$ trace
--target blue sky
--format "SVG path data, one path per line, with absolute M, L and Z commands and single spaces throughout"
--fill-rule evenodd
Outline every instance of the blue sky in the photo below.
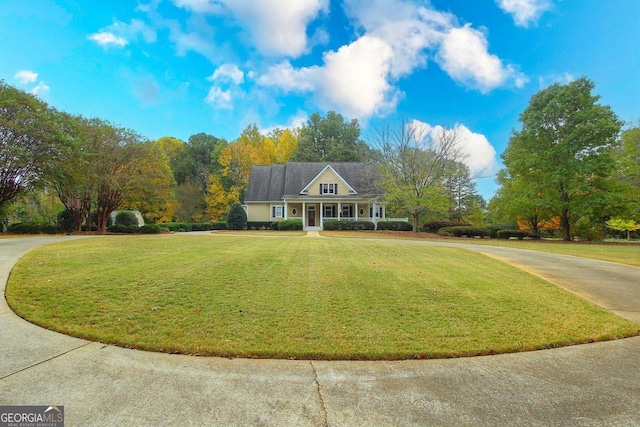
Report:
M 554 82 L 565 83 L 583 75 L 596 82 L 595 93 L 625 122 L 640 120 L 640 0 L 442 0 L 420 1 L 384 0 L 145 0 L 137 1 L 39 0 L 1 0 L 0 5 L 0 80 L 37 95 L 62 111 L 101 118 L 132 129 L 153 140 L 168 134 L 186 141 L 191 134 L 204 132 L 232 141 L 252 122 L 264 130 L 301 125 L 311 113 L 332 111 L 360 120 L 364 140 L 383 123 L 414 122 L 431 127 L 460 128 L 470 167 L 487 177 L 478 181 L 478 190 L 489 199 L 495 190 L 494 176 L 512 130 L 520 129 L 518 119 L 533 94 Z

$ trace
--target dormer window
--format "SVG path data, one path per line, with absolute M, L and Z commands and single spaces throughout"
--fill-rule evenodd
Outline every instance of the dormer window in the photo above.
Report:
M 338 184 L 336 183 L 322 183 L 320 184 L 319 185 L 319 193 L 322 194 L 338 194 Z

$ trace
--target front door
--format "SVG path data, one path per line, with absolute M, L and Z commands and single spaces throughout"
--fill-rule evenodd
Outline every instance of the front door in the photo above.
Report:
M 315 205 L 314 207 L 313 205 L 308 207 L 308 226 L 313 227 L 315 227 Z

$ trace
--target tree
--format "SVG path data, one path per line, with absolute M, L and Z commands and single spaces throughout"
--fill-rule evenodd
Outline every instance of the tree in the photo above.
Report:
M 229 190 L 225 189 L 220 178 L 216 175 L 211 175 L 209 190 L 205 198 L 207 206 L 207 211 L 212 221 L 220 221 L 228 211 L 230 206 L 234 203 L 239 202 L 240 198 L 240 189 L 232 186 Z
M 360 127 L 356 118 L 348 122 L 337 112 L 329 111 L 325 119 L 317 113 L 312 114 L 303 127 L 299 129 L 298 140 L 298 150 L 294 157 L 294 161 L 317 162 L 334 161 L 357 162 L 369 160 L 371 151 L 367 144 L 360 139 Z
M 616 137 L 620 129 L 620 122 L 609 107 L 597 104 L 599 97 L 591 94 L 594 84 L 584 77 L 565 85 L 555 84 L 535 94 L 531 99 L 529 105 L 521 115 L 522 130 L 514 133 L 502 157 L 506 168 L 506 177 L 516 183 L 515 187 L 524 192 L 528 198 L 538 194 L 544 199 L 543 206 L 550 205 L 553 214 L 559 216 L 565 240 L 572 240 L 571 226 L 580 218 L 592 218 L 613 212 L 623 204 L 621 188 L 610 178 L 616 166 L 611 153 L 616 144 Z M 516 202 L 513 197 L 505 203 Z
M 497 181 L 501 186 L 491 202 L 491 208 L 496 217 L 502 222 L 514 222 L 518 221 L 537 235 L 540 233 L 542 225 L 546 223 L 554 217 L 553 208 L 553 201 L 541 186 L 542 176 L 537 176 L 536 171 L 530 171 L 526 176 L 510 175 L 508 170 L 504 169 L 498 173 Z
M 227 144 L 226 141 L 204 133 L 199 133 L 189 137 L 185 155 L 187 160 L 184 163 L 186 167 L 185 172 L 179 172 L 176 180 L 178 184 L 188 181 L 192 182 L 201 188 L 203 195 L 206 193 L 210 175 L 219 171 L 219 165 L 218 160 L 222 151 Z
M 256 165 L 270 165 L 276 163 L 285 163 L 289 161 L 297 146 L 297 140 L 291 131 L 277 129 L 268 136 L 261 134 L 257 126 L 253 124 L 247 127 L 238 139 L 227 145 L 222 149 L 218 160 L 221 170 L 218 174 L 211 175 L 207 194 L 205 198 L 211 219 L 219 219 L 226 214 L 232 202 L 241 200 L 242 196 L 248 185 L 252 168 Z
M 419 219 L 422 214 L 428 211 L 442 213 L 447 211 L 448 201 L 444 186 L 444 179 L 448 166 L 453 162 L 460 161 L 463 157 L 459 142 L 460 136 L 458 129 L 429 128 L 418 124 L 401 121 L 398 127 L 387 125 L 379 129 L 374 136 L 375 143 L 381 154 L 380 170 L 386 198 L 400 210 L 409 214 L 412 218 L 414 232 L 418 231 Z
M 54 161 L 61 156 L 66 147 L 67 142 L 59 126 L 60 115 L 45 103 L 34 96 L 7 85 L 0 79 L 0 205 L 15 198 L 22 191 L 40 184 L 53 170 Z
M 232 204 L 232 205 L 227 216 L 227 229 L 234 230 L 243 230 L 247 228 L 247 217 L 246 213 L 242 207 L 240 203 L 236 202 Z
M 628 184 L 631 193 L 630 200 L 630 205 L 628 215 L 640 220 L 640 127 L 633 127 L 624 131 L 621 136 L 621 143 L 619 148 L 615 153 L 615 157 L 618 163 L 616 170 L 616 179 L 624 183 Z
M 450 220 L 456 220 L 460 221 L 473 210 L 474 217 L 478 216 L 478 210 L 482 203 L 478 198 L 482 198 L 476 194 L 475 183 L 468 166 L 464 163 L 457 161 L 453 161 L 447 167 L 443 177 L 445 193 L 449 200 L 448 216 Z
M 174 200 L 175 180 L 165 153 L 157 144 L 150 142 L 140 142 L 136 147 L 136 152 L 130 170 L 132 182 L 124 195 L 122 207 L 133 210 L 139 210 L 146 220 L 156 221 L 165 216 L 168 208 L 167 202 Z
M 630 235 L 631 231 L 640 230 L 640 223 L 633 220 L 626 220 L 619 218 L 610 218 L 606 223 L 608 227 L 614 230 L 619 231 L 627 231 L 627 240 L 631 240 Z

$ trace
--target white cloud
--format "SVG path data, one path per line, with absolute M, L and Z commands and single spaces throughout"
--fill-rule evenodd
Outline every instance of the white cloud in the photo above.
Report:
M 219 13 L 223 11 L 224 7 L 220 3 L 216 1 L 202 0 L 173 0 L 173 3 L 178 7 L 190 10 L 194 12 L 201 13 Z
M 33 83 L 37 80 L 38 74 L 30 70 L 20 70 L 14 75 L 14 79 L 18 81 L 19 83 L 24 85 L 28 84 Z
M 341 47 L 338 51 L 325 54 L 325 66 L 318 86 L 318 94 L 322 102 L 327 109 L 336 107 L 350 117 L 365 118 L 395 108 L 400 95 L 397 89 L 390 84 L 388 79 L 391 68 L 392 50 L 388 43 L 375 37 L 365 35 L 349 45 Z
M 110 32 L 100 32 L 90 35 L 88 38 L 93 41 L 104 47 L 108 47 L 112 46 L 119 47 L 123 47 L 127 45 L 128 41 L 122 37 L 119 37 L 114 34 Z
M 570 73 L 566 72 L 564 73 L 547 75 L 538 77 L 538 81 L 540 89 L 543 89 L 555 83 L 558 83 L 564 85 L 573 82 L 576 78 Z
M 496 2 L 501 9 L 505 12 L 512 15 L 514 21 L 517 26 L 528 27 L 530 23 L 535 23 L 543 13 L 552 7 L 552 2 L 549 0 L 496 0 Z
M 383 40 L 391 47 L 392 53 L 390 73 L 395 78 L 410 74 L 417 68 L 426 66 L 428 51 L 440 43 L 445 33 L 455 22 L 455 17 L 450 14 L 437 11 L 415 3 L 398 0 L 346 0 L 345 5 L 346 12 L 365 33 Z
M 209 104 L 218 109 L 233 109 L 233 97 L 230 90 L 223 90 L 217 86 L 213 86 L 209 91 L 205 101 Z
M 306 67 L 295 69 L 289 61 L 284 61 L 269 68 L 266 73 L 257 78 L 257 83 L 263 86 L 277 87 L 286 92 L 313 92 L 317 87 L 317 82 L 320 76 L 321 68 L 317 66 Z
M 234 64 L 223 64 L 215 70 L 212 76 L 209 77 L 208 80 L 213 81 L 225 82 L 229 82 L 233 83 L 237 85 L 241 84 L 244 80 L 244 73 Z
M 346 13 L 362 34 L 358 39 L 333 51 L 324 52 L 323 64 L 296 68 L 287 60 L 271 67 L 257 79 L 258 84 L 265 86 L 275 86 L 287 92 L 312 92 L 324 109 L 335 109 L 348 116 L 363 119 L 393 110 L 403 95 L 395 85 L 397 80 L 427 66 L 428 58 L 434 54 L 437 63 L 450 77 L 464 85 L 484 93 L 506 85 L 522 87 L 528 79 L 512 65 L 504 64 L 498 56 L 489 53 L 487 40 L 484 34 L 468 25 L 460 26 L 455 15 L 435 10 L 427 3 L 419 3 L 401 0 L 346 0 L 344 5 Z
M 43 82 L 41 80 L 36 87 L 32 89 L 30 93 L 36 96 L 44 96 L 49 93 L 50 87 Z
M 90 35 L 88 38 L 93 41 L 104 47 L 125 47 L 131 40 L 135 40 L 140 35 L 146 43 L 154 43 L 157 38 L 156 32 L 150 27 L 142 21 L 137 19 L 132 19 L 129 24 L 118 21 L 96 33 Z
M 464 125 L 457 124 L 452 128 L 447 129 L 440 125 L 433 126 L 427 123 L 418 120 L 414 120 L 407 125 L 416 129 L 416 134 L 424 137 L 429 136 L 432 138 L 432 143 L 436 145 L 440 143 L 440 135 L 452 136 L 452 134 L 456 134 L 458 141 L 458 148 L 462 157 L 461 161 L 468 166 L 472 175 L 477 175 L 493 171 L 497 166 L 496 155 L 496 151 L 484 135 L 473 132 Z
M 264 86 L 275 86 L 287 92 L 311 92 L 315 93 L 321 106 L 326 109 L 336 109 L 349 117 L 366 118 L 394 108 L 401 94 L 388 81 L 392 57 L 391 46 L 376 37 L 364 36 L 354 42 L 335 51 L 325 53 L 323 66 L 304 67 L 296 69 L 287 61 L 271 67 L 267 72 L 257 79 L 257 83 Z
M 233 13 L 236 17 L 251 33 L 256 47 L 262 54 L 272 56 L 280 56 L 297 57 L 306 52 L 308 47 L 308 40 L 306 32 L 307 25 L 323 11 L 328 10 L 329 0 L 256 0 L 249 2 L 245 0 L 224 0 L 223 2 Z
M 210 60 L 211 62 L 215 62 L 219 60 L 216 47 L 209 39 L 202 36 L 199 31 L 194 31 L 184 32 L 178 23 L 174 21 L 167 21 L 166 24 L 170 31 L 169 38 L 176 46 L 176 51 L 179 56 L 184 56 L 190 52 L 195 52 Z
M 250 2 L 243 0 L 172 0 L 176 6 L 198 13 L 220 14 L 231 13 L 250 34 L 255 46 L 263 55 L 276 56 L 298 57 L 307 51 L 309 42 L 306 32 L 308 24 L 322 12 L 328 10 L 329 0 L 254 0 Z
M 520 88 L 528 81 L 525 75 L 516 70 L 512 65 L 505 66 L 497 56 L 488 53 L 488 43 L 484 34 L 468 25 L 458 28 L 452 28 L 445 37 L 437 55 L 436 59 L 440 66 L 444 70 L 455 80 L 467 86 L 485 93 L 502 86 L 511 83 Z
M 307 123 L 308 117 L 307 113 L 302 111 L 298 111 L 294 116 L 290 117 L 287 124 L 283 125 L 275 125 L 270 127 L 264 128 L 260 128 L 260 134 L 267 135 L 276 129 L 288 129 L 292 131 L 301 127 Z

